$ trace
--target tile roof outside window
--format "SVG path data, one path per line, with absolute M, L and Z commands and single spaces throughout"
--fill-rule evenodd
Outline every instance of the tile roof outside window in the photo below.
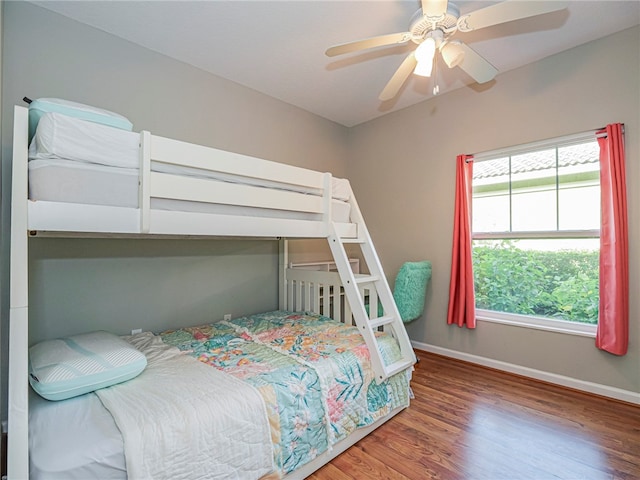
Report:
M 560 162 L 561 166 L 574 166 L 592 163 L 599 161 L 599 149 L 596 142 L 590 142 L 577 145 L 572 145 L 560 147 Z M 555 162 L 555 155 L 550 156 L 550 152 L 555 149 L 547 149 L 543 150 L 517 155 L 519 162 L 512 162 L 511 174 L 532 172 L 546 170 L 553 167 L 550 158 Z M 509 174 L 509 162 L 480 161 L 474 164 L 473 171 L 473 179 L 479 179 L 504 176 Z

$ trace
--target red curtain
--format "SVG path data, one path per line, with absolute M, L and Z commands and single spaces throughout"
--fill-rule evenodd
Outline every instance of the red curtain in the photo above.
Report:
M 629 275 L 626 182 L 623 125 L 613 124 L 598 133 L 598 142 L 600 147 L 601 217 L 600 245 L 599 314 L 596 342 L 598 348 L 617 355 L 625 355 L 628 347 L 629 313 Z
M 447 320 L 448 324 L 456 324 L 461 327 L 475 328 L 476 324 L 475 311 L 475 296 L 472 260 L 471 229 L 472 225 L 471 220 L 472 180 L 473 164 L 471 155 L 459 155 L 457 159 L 456 174 L 456 188 L 454 221 L 453 244 L 449 297 L 448 314 Z

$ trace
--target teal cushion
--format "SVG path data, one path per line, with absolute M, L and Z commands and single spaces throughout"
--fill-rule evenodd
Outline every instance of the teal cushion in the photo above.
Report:
M 134 347 L 123 339 L 113 334 L 101 331 L 44 341 L 29 348 L 29 381 L 33 389 L 40 395 L 49 400 L 63 400 L 132 379 L 143 371 L 147 364 L 146 357 Z
M 432 266 L 430 261 L 419 261 L 417 262 L 407 262 L 402 265 L 396 277 L 394 286 L 393 297 L 403 322 L 408 323 L 420 317 L 424 310 L 426 295 L 426 288 L 432 274 Z M 384 309 L 379 301 L 377 317 L 384 316 Z M 369 306 L 367 303 L 364 307 L 369 315 Z
M 416 319 L 421 316 L 424 310 L 427 284 L 431 277 L 432 271 L 431 261 L 419 261 L 417 262 L 407 262 L 403 264 L 398 273 L 395 282 L 393 295 L 401 317 L 404 322 L 409 322 Z
M 88 121 L 105 125 L 125 130 L 132 131 L 133 125 L 128 119 L 121 115 L 103 109 L 65 100 L 54 98 L 41 98 L 31 102 L 29 106 L 29 139 L 31 139 L 35 133 L 39 121 L 42 115 L 49 112 L 58 113 Z

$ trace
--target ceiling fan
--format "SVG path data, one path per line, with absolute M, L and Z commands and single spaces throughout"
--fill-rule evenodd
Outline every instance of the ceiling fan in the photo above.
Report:
M 326 50 L 326 55 L 331 57 L 382 46 L 402 44 L 412 41 L 417 46 L 405 59 L 382 91 L 378 98 L 383 102 L 394 98 L 411 73 L 422 76 L 431 76 L 435 54 L 439 52 L 445 64 L 450 68 L 458 66 L 478 83 L 484 83 L 493 79 L 497 73 L 497 69 L 470 47 L 460 41 L 451 38 L 458 32 L 468 32 L 511 21 L 560 10 L 566 7 L 568 2 L 530 1 L 507 0 L 472 12 L 461 16 L 459 9 L 455 4 L 446 0 L 421 0 L 421 7 L 411 18 L 408 31 L 378 36 L 333 46 Z M 437 93 L 437 85 L 433 93 Z

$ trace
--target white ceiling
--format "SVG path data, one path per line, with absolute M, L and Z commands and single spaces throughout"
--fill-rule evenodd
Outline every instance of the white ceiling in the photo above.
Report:
M 410 17 L 419 9 L 419 0 L 377 0 L 373 1 L 313 0 L 282 1 L 278 0 L 140 1 L 47 1 L 33 2 L 43 7 L 281 100 L 346 126 L 352 126 L 428 99 L 433 86 L 430 79 L 412 76 L 395 99 L 384 103 L 378 100 L 379 94 L 414 44 L 383 47 L 340 57 L 327 58 L 324 53 L 329 46 L 378 35 L 408 31 Z M 576 46 L 640 24 L 640 0 L 570 0 L 568 9 L 467 33 L 457 33 L 455 38 L 463 40 L 495 66 L 501 73 Z M 438 69 L 439 94 L 474 83 L 461 69 Z M 454 0 L 463 14 L 498 2 Z M 494 82 L 500 82 L 499 73 Z

